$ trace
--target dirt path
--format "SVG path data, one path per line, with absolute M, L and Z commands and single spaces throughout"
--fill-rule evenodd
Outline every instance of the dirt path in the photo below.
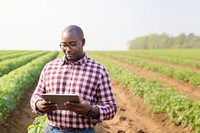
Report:
M 104 122 L 98 125 L 97 125 L 95 129 L 97 133 L 192 133 L 194 132 L 190 130 L 192 129 L 186 128 L 184 129 L 179 126 L 179 127 L 169 123 L 168 119 L 162 114 L 154 115 L 149 113 L 148 110 L 148 106 L 143 103 L 143 99 L 139 97 L 135 96 L 132 95 L 131 91 L 126 88 L 124 88 L 117 83 L 118 82 L 114 82 L 112 83 L 114 92 L 118 107 L 118 111 L 116 115 L 113 120 L 107 121 Z M 5 121 L 4 124 L 0 125 L 0 133 L 26 133 L 27 131 L 27 126 L 31 124 L 36 116 L 31 112 L 29 101 L 33 91 L 32 87 L 30 90 L 25 93 L 22 97 L 18 106 Z

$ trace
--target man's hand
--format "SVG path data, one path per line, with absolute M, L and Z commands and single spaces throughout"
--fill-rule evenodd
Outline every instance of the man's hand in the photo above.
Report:
M 63 104 L 68 107 L 69 110 L 74 112 L 78 114 L 86 115 L 88 111 L 89 111 L 91 107 L 90 104 L 89 104 L 86 102 L 80 99 L 80 103 L 78 103 L 68 102 L 68 101 Z
M 91 105 L 85 101 L 81 99 L 80 98 L 80 103 L 66 102 L 63 104 L 68 107 L 68 110 L 72 111 L 78 114 L 85 115 L 86 115 L 91 108 Z M 98 119 L 100 115 L 100 111 L 98 107 L 93 107 L 94 109 L 94 116 L 91 118 L 95 118 Z
M 58 109 L 58 105 L 50 102 L 51 101 L 47 101 L 43 100 L 44 101 L 38 101 L 36 104 L 36 105 L 38 109 L 39 110 L 45 113 L 51 112 L 52 111 Z

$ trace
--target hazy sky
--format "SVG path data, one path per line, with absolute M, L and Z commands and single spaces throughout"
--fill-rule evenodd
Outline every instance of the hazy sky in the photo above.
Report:
M 192 32 L 200 36 L 200 19 L 199 15 L 200 11 L 200 0 L 0 0 L 0 50 L 5 49 L 23 49 L 34 50 L 38 49 L 47 50 L 59 50 L 60 35 L 65 27 L 72 24 L 79 25 L 83 30 L 85 34 L 86 42 L 85 50 L 127 50 L 127 42 L 137 37 L 150 34 L 151 33 L 156 33 L 160 34 L 164 32 L 171 35 L 177 35 L 183 32 L 187 34 Z

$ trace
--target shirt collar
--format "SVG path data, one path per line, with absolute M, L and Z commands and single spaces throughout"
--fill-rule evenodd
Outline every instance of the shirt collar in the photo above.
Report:
M 68 60 L 67 59 L 64 55 L 62 59 L 61 65 L 67 64 L 80 65 L 84 64 L 86 61 L 88 57 L 87 56 L 85 52 L 84 51 L 83 57 L 79 60 L 75 62 L 71 62 Z

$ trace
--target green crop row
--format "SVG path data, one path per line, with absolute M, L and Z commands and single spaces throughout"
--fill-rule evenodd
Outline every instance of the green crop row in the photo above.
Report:
M 125 68 L 118 65 L 114 63 L 108 62 L 102 59 L 97 55 L 93 54 L 90 54 L 90 56 L 104 65 L 112 76 L 124 86 L 130 88 L 133 92 L 134 94 L 144 98 L 144 102 L 151 105 L 150 111 L 154 113 L 161 112 L 166 114 L 170 119 L 170 121 L 177 125 L 181 125 L 183 127 L 191 127 L 196 130 L 195 131 L 196 133 L 200 133 L 200 103 L 199 101 L 195 101 L 182 94 L 180 94 L 177 90 L 177 88 L 173 87 L 163 88 L 163 86 L 157 81 L 152 79 L 148 79 L 143 77 L 140 77 L 130 72 Z
M 143 60 L 132 57 L 129 57 L 106 52 L 99 52 L 97 53 L 103 55 L 101 56 L 106 56 L 110 58 L 111 58 L 134 65 L 135 66 L 144 68 L 148 70 L 150 70 L 154 72 L 158 72 L 170 77 L 172 77 L 179 80 L 186 82 L 188 82 L 195 85 L 200 86 L 200 74 L 196 72 L 192 71 L 185 70 L 179 69 L 175 67 L 171 66 L 167 67 L 159 64 L 153 64 Z
M 48 62 L 56 57 L 58 53 L 57 51 L 53 52 L 49 52 L 49 53 L 42 56 L 21 67 L 20 67 L 6 75 L 0 78 L 0 122 L 2 122 L 4 117 L 11 111 L 14 109 L 20 97 L 26 89 L 28 89 L 38 77 L 44 65 Z
M 14 54 L 22 52 L 27 52 L 27 50 L 0 50 L 0 55 L 2 56 L 10 54 Z
M 7 59 L 14 58 L 28 54 L 30 54 L 30 52 L 37 52 L 35 51 L 16 51 L 18 52 L 13 51 L 13 53 L 9 53 L 1 55 L 0 57 L 0 61 L 6 60 Z
M 199 60 L 200 62 L 200 49 L 164 49 L 162 50 L 139 50 L 125 51 L 125 53 L 132 53 L 144 55 L 149 55 L 163 57 L 178 58 L 193 60 Z
M 173 56 L 174 57 L 170 56 L 166 56 L 168 57 L 164 56 L 166 57 L 155 55 L 145 54 L 133 52 L 134 51 L 130 51 L 128 52 L 114 52 L 114 54 L 127 55 L 125 56 L 131 57 L 135 57 L 133 58 L 137 57 L 141 59 L 149 59 L 158 61 L 171 63 L 180 65 L 187 66 L 199 69 L 200 67 L 200 61 L 195 60 L 191 60 L 191 57 L 190 59 L 188 58 L 179 57 Z
M 38 57 L 47 53 L 47 51 L 42 51 L 38 52 L 34 52 L 30 54 L 22 56 L 15 58 L 13 58 L 0 62 L 0 77 L 19 67 L 24 65 L 34 59 Z

